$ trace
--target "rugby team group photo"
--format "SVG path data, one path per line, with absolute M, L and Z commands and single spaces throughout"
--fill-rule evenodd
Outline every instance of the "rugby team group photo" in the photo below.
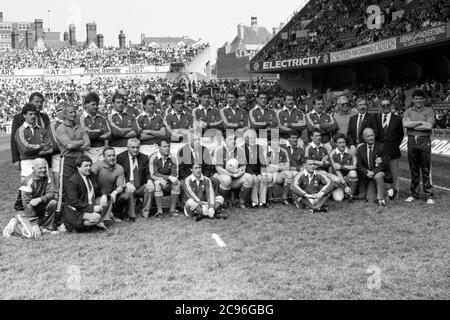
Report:
M 36 18 L 10 2 L 0 14 L 0 173 L 3 193 L 0 208 L 5 289 L 0 298 L 151 299 L 438 299 L 450 297 L 444 279 L 449 256 L 447 182 L 450 145 L 450 4 L 443 0 L 290 1 L 282 6 L 300 6 L 272 14 L 276 3 L 242 3 L 242 12 L 227 23 L 228 10 L 198 13 L 187 4 L 180 4 L 194 22 L 183 31 L 183 23 L 173 25 L 159 17 L 146 25 L 142 19 L 147 4 L 135 4 L 143 11 L 124 18 L 117 30 L 121 12 L 112 8 L 110 21 L 95 22 L 80 26 L 101 4 L 78 4 L 67 9 L 68 19 L 59 18 L 59 9 L 39 10 Z M 230 41 L 222 44 L 231 35 L 214 31 L 218 23 L 232 28 L 239 21 Z M 201 33 L 200 41 L 186 36 L 159 37 L 167 32 Z M 33 288 L 20 279 L 22 273 L 39 277 Z M 278 25 L 267 30 L 259 21 Z M 121 273 L 122 266 L 130 271 L 128 277 Z M 241 22 L 252 13 L 249 25 Z M 34 265 L 31 270 L 22 271 L 25 265 Z M 288 21 L 277 24 L 291 12 Z

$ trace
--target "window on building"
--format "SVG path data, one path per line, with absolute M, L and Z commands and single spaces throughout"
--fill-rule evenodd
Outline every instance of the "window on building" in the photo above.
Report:
M 12 27 L 10 23 L 0 23 L 0 30 L 12 30 Z
M 0 39 L 3 40 L 9 40 L 11 39 L 11 35 L 9 34 L 0 34 Z
M 18 30 L 26 30 L 30 29 L 30 24 L 25 24 L 21 23 L 19 24 L 18 25 Z

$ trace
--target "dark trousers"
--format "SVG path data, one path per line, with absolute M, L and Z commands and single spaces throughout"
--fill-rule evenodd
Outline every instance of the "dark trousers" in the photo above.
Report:
M 433 196 L 433 189 L 430 176 L 431 170 L 431 141 L 430 137 L 408 136 L 408 157 L 411 174 L 411 185 L 410 190 L 411 194 L 414 198 L 418 198 L 420 189 L 420 174 L 422 174 L 423 190 L 427 199 L 432 198 Z
M 59 171 L 60 176 L 58 195 L 58 199 L 57 212 L 61 212 L 63 207 L 63 200 L 65 197 L 65 185 L 67 182 L 71 177 L 71 176 L 77 172 L 76 162 L 76 158 L 74 157 L 62 157 L 60 161 L 60 173 Z

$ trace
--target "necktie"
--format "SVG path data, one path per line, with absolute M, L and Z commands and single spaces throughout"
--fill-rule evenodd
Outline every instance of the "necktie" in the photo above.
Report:
M 360 136 L 361 130 L 363 120 L 363 116 L 364 115 L 360 114 L 359 119 L 357 126 L 357 141 L 359 144 L 360 140 Z
M 86 178 L 88 187 L 88 192 L 91 192 L 93 188 L 92 184 L 89 178 Z
M 95 199 L 95 193 L 93 193 L 92 191 L 93 189 L 92 183 L 91 182 L 89 178 L 87 177 L 86 176 L 88 191 L 88 200 L 89 198 L 88 203 L 91 204 L 93 204 Z M 89 197 L 91 192 L 92 192 L 92 197 L 91 195 L 91 197 Z
M 384 114 L 383 127 L 384 134 L 387 135 L 388 127 L 388 121 L 387 123 L 388 118 L 387 114 Z
M 132 157 L 133 171 L 134 184 L 136 188 L 139 188 L 140 186 L 140 181 L 139 170 L 137 162 L 136 157 Z
M 368 148 L 369 148 L 368 163 L 369 170 L 372 170 L 372 166 L 373 150 L 373 145 L 369 145 Z
M 343 162 L 344 155 L 342 152 L 340 155 L 341 165 Z

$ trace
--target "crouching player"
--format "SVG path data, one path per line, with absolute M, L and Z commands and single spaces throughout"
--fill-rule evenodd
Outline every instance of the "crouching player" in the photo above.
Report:
M 45 159 L 41 158 L 33 159 L 32 166 L 33 173 L 26 177 L 23 182 L 15 205 L 15 209 L 21 212 L 14 218 L 13 218 L 5 229 L 4 236 L 9 237 L 15 232 L 24 235 L 29 234 L 29 237 L 38 237 L 43 233 L 48 233 L 55 231 L 56 207 L 57 203 L 55 199 L 56 193 L 51 179 L 48 175 L 47 163 Z M 17 232 L 16 224 L 21 223 L 27 232 Z M 25 219 L 28 223 L 24 222 Z
M 225 218 L 227 217 L 219 212 L 224 202 L 224 198 L 221 196 L 215 196 L 213 186 L 211 180 L 202 174 L 202 164 L 193 164 L 191 168 L 192 174 L 186 178 L 182 184 L 183 189 L 186 195 L 187 200 L 184 206 L 184 212 L 187 217 L 195 217 L 197 221 L 207 218 Z
M 334 189 L 333 184 L 326 174 L 315 170 L 316 166 L 314 160 L 307 158 L 304 171 L 295 177 L 294 182 L 291 187 L 292 192 L 297 206 L 300 207 L 299 202 L 309 208 L 309 213 L 323 212 L 327 212 L 328 208 L 325 204 L 329 197 L 329 193 Z
M 341 134 L 337 134 L 334 138 L 334 140 L 337 144 L 337 148 L 330 153 L 330 159 L 333 173 L 334 171 L 339 180 L 337 183 L 338 187 L 333 192 L 333 200 L 341 202 L 346 196 L 351 201 L 357 191 L 358 185 L 357 163 L 356 156 L 351 154 L 349 149 L 347 147 L 347 141 L 345 135 Z

